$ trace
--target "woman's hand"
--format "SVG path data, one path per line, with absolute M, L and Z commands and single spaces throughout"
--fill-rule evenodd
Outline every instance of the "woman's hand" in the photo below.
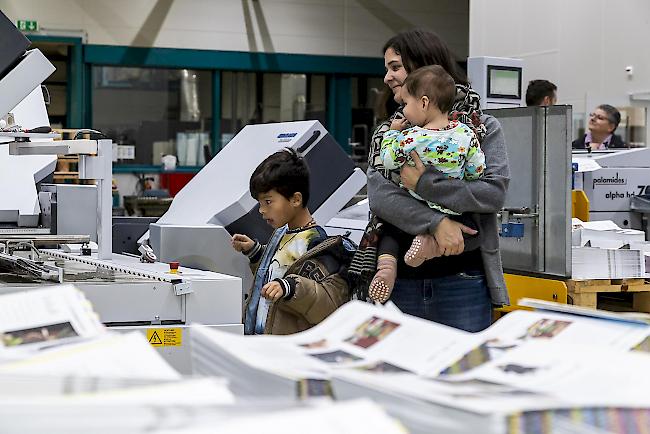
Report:
M 434 237 L 438 245 L 440 250 L 444 256 L 456 255 L 461 254 L 464 250 L 464 242 L 463 233 L 471 235 L 474 235 L 478 233 L 477 231 L 451 219 L 447 218 L 443 218 L 438 225 L 434 233 Z
M 415 164 L 415 166 L 410 166 L 405 164 L 401 169 L 400 173 L 401 179 L 402 184 L 408 189 L 414 192 L 420 177 L 425 171 L 425 167 L 416 151 L 411 151 L 410 156 Z

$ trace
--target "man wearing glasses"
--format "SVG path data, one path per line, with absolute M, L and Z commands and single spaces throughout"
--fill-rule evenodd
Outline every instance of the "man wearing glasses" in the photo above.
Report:
M 572 145 L 573 149 L 582 149 L 603 150 L 613 148 L 625 148 L 626 146 L 620 136 L 613 134 L 620 122 L 621 116 L 619 111 L 611 105 L 604 104 L 598 106 L 593 112 L 589 114 L 588 131 L 584 136 L 573 141 Z

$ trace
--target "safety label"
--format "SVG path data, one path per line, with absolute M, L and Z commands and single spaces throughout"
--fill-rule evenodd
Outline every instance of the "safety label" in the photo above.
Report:
M 146 337 L 150 344 L 155 347 L 168 346 L 182 346 L 182 328 L 157 328 L 155 329 L 147 329 Z

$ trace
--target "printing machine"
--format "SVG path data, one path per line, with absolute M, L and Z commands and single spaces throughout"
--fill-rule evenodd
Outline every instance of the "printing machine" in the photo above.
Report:
M 635 196 L 644 195 L 650 195 L 650 148 L 635 148 L 637 149 L 598 151 L 591 152 L 579 151 L 573 151 L 573 162 L 577 164 L 579 172 L 575 174 L 575 188 L 583 190 L 589 200 L 590 220 L 611 220 L 621 227 L 636 229 L 642 229 L 642 214 L 634 211 L 631 206 L 631 201 Z M 582 171 L 582 165 L 591 165 L 593 170 Z
M 50 125 L 40 84 L 56 69 L 38 50 L 7 50 L 6 41 L 25 41 L 24 36 L 0 13 L 0 52 L 2 56 L 0 79 L 0 161 L 0 294 L 62 283 L 74 283 L 89 299 L 102 322 L 118 330 L 159 330 L 159 336 L 168 332 L 175 335 L 173 341 L 161 340 L 156 347 L 171 364 L 184 373 L 190 373 L 189 323 L 199 323 L 242 334 L 242 283 L 239 277 L 181 267 L 174 274 L 168 264 L 141 262 L 140 257 L 112 254 L 111 212 L 112 140 L 74 140 L 52 141 L 56 134 L 25 131 Z M 64 186 L 44 183 L 51 177 L 59 154 L 79 155 L 79 179 L 95 179 L 95 186 Z M 91 248 L 91 240 L 97 240 L 96 248 Z
M 273 231 L 261 218 L 258 202 L 249 195 L 249 179 L 255 168 L 269 155 L 286 147 L 294 148 L 302 154 L 310 170 L 310 197 L 308 206 L 316 221 L 330 231 L 331 235 L 345 233 L 348 229 L 336 230 L 327 226 L 328 222 L 353 198 L 366 183 L 366 177 L 318 121 L 289 122 L 249 125 L 243 128 L 175 197 L 168 211 L 155 223 L 150 225 L 148 239 L 156 255 L 163 261 L 177 261 L 187 266 L 243 277 L 244 291 L 250 288 L 252 278 L 247 259 L 232 249 L 230 239 L 232 234 L 241 232 L 264 243 Z

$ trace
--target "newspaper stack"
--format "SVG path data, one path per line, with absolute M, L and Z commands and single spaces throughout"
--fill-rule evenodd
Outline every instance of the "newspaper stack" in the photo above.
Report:
M 563 420 L 558 416 L 580 414 L 593 416 L 578 419 L 576 425 L 586 432 L 601 432 L 632 433 L 641 431 L 628 430 L 617 417 L 621 415 L 632 425 L 645 420 L 646 428 L 650 411 L 650 397 L 647 392 L 650 381 L 643 373 L 650 364 L 650 355 L 642 353 L 616 353 L 601 347 L 563 344 L 551 342 L 530 341 L 475 369 L 459 376 L 429 379 L 413 375 L 392 376 L 347 370 L 339 370 L 333 373 L 333 386 L 338 398 L 343 399 L 365 396 L 380 404 L 391 414 L 402 421 L 412 433 L 444 432 L 448 434 L 493 433 L 517 433 L 526 434 L 563 432 L 558 429 Z M 619 429 L 609 431 L 618 425 Z M 556 426 L 553 417 L 558 419 Z
M 611 221 L 602 221 L 584 222 L 574 218 L 572 224 L 573 228 L 572 237 L 572 279 L 603 279 L 644 278 L 646 273 L 646 256 L 644 251 L 650 251 L 650 247 L 645 240 L 645 233 L 641 231 L 621 228 Z
M 140 333 L 115 334 L 107 331 L 81 291 L 70 284 L 46 288 L 0 295 L 0 374 L 29 375 L 59 375 L 64 376 L 149 379 L 179 379 L 180 375 L 163 360 Z
M 105 333 L 90 340 L 53 347 L 21 359 L 8 361 L 0 365 L 0 374 L 33 375 L 53 375 L 87 377 L 98 377 L 171 380 L 180 379 L 181 375 L 168 364 L 151 346 L 140 332 L 131 332 L 124 334 Z
M 320 403 L 316 406 L 286 409 L 279 411 L 258 411 L 254 408 L 248 407 L 244 413 L 235 406 L 234 412 L 238 414 L 233 418 L 224 417 L 210 423 L 195 424 L 183 429 L 156 432 L 160 434 L 211 434 L 215 433 L 226 434 L 258 433 L 271 434 L 378 434 L 407 434 L 402 425 L 390 417 L 377 405 L 367 400 L 355 400 L 336 403 L 332 402 Z
M 193 334 L 194 365 L 204 373 L 223 375 L 230 380 L 235 395 L 251 395 L 260 390 L 266 396 L 295 397 L 296 385 L 308 379 L 319 379 L 320 388 L 306 389 L 323 393 L 328 379 L 336 399 L 370 397 L 415 433 L 443 432 L 447 433 L 506 432 L 510 422 L 524 421 L 536 414 L 566 408 L 586 409 L 601 406 L 626 411 L 634 401 L 643 408 L 650 408 L 649 398 L 638 399 L 646 390 L 646 382 L 624 381 L 625 389 L 609 394 L 608 390 L 622 380 L 616 370 L 626 365 L 624 372 L 638 372 L 643 365 L 650 366 L 650 356 L 642 351 L 650 346 L 650 326 L 641 320 L 611 313 L 609 319 L 577 315 L 580 311 L 567 306 L 567 312 L 529 311 L 514 311 L 482 333 L 470 334 L 403 314 L 393 309 L 351 301 L 319 325 L 308 331 L 290 336 L 237 336 L 206 329 Z M 549 413 L 563 424 L 562 413 Z M 599 371 L 608 377 L 594 382 Z M 573 388 L 565 394 L 565 384 Z
M 517 433 L 560 432 L 559 428 L 571 425 L 571 432 L 595 432 L 595 428 L 608 429 L 617 415 L 634 420 L 650 416 L 650 397 L 647 393 L 648 380 L 635 381 L 650 364 L 650 328 L 644 320 L 610 313 L 599 315 L 594 311 L 589 313 L 592 317 L 576 315 L 579 310 L 565 305 L 564 310 L 571 313 L 514 311 L 480 334 L 478 345 L 462 355 L 439 375 L 427 377 L 413 374 L 393 375 L 342 369 L 332 372 L 332 385 L 337 397 L 343 399 L 366 396 L 384 406 L 390 414 L 403 421 L 412 433 L 444 432 L 449 433 Z M 569 414 L 584 414 L 594 418 L 585 420 L 584 426 L 574 426 Z M 546 304 L 546 309 L 553 309 L 552 304 Z
M 351 433 L 406 433 L 400 425 L 375 404 L 368 402 L 352 402 L 336 403 L 319 401 L 317 406 L 304 407 L 288 400 L 236 402 L 223 381 L 214 378 L 146 381 L 122 383 L 118 389 L 106 379 L 55 378 L 9 378 L 0 376 L 0 385 L 21 384 L 38 388 L 39 379 L 49 383 L 48 392 L 37 395 L 33 393 L 12 396 L 8 393 L 0 393 L 0 418 L 3 422 L 0 430 L 3 434 L 58 433 L 72 434 L 155 433 L 232 433 L 257 432 L 290 434 L 306 432 L 328 434 Z M 58 389 L 59 384 L 74 386 L 75 391 Z
M 206 411 L 216 405 L 233 404 L 234 397 L 223 380 L 214 378 L 186 380 L 163 360 L 139 331 L 122 334 L 110 333 L 101 323 L 82 293 L 70 285 L 0 295 L 0 421 L 0 433 L 84 432 L 145 432 L 153 427 L 168 428 L 167 421 L 179 412 L 191 413 Z
M 50 390 L 44 393 L 42 387 L 39 394 L 11 396 L 7 393 L 0 393 L 0 433 L 59 433 L 63 434 L 84 433 L 103 434 L 122 433 L 148 433 L 177 426 L 185 427 L 198 420 L 211 418 L 218 413 L 215 408 L 223 408 L 222 413 L 234 403 L 234 397 L 222 380 L 212 378 L 204 379 L 123 381 L 119 383 L 111 383 L 107 378 L 49 377 L 44 379 L 36 377 L 29 378 L 23 377 L 19 382 L 32 388 L 38 388 L 38 383 L 41 379 L 50 384 Z M 75 390 L 57 389 L 58 384 L 74 384 Z M 0 375 L 0 383 L 3 387 L 7 384 L 16 383 L 15 380 L 5 381 L 6 377 Z M 99 391 L 96 384 L 102 384 Z M 89 391 L 82 391 L 83 386 Z
M 645 278 L 645 257 L 642 251 L 638 250 L 614 249 L 606 249 L 586 247 L 572 247 L 572 279 L 611 279 L 634 278 Z
M 572 246 L 584 246 L 589 245 L 592 247 L 618 249 L 622 247 L 626 244 L 645 241 L 645 232 L 638 230 L 621 228 L 610 220 L 584 222 L 576 218 L 572 218 Z
M 83 293 L 70 284 L 42 289 L 38 289 L 0 295 L 0 361 L 13 358 L 20 358 L 44 348 L 96 337 L 106 332 L 105 327 L 101 323 Z
M 283 396 L 287 397 L 308 396 L 328 394 L 327 382 L 322 381 L 329 378 L 332 370 L 350 367 L 363 370 L 382 372 L 412 372 L 424 375 L 438 372 L 452 362 L 458 353 L 471 348 L 476 339 L 474 335 L 456 329 L 403 314 L 396 310 L 355 301 L 345 304 L 323 322 L 310 330 L 290 336 L 239 336 L 205 328 L 194 330 L 192 334 L 192 356 L 195 373 L 222 376 L 229 379 L 231 388 L 237 396 Z

